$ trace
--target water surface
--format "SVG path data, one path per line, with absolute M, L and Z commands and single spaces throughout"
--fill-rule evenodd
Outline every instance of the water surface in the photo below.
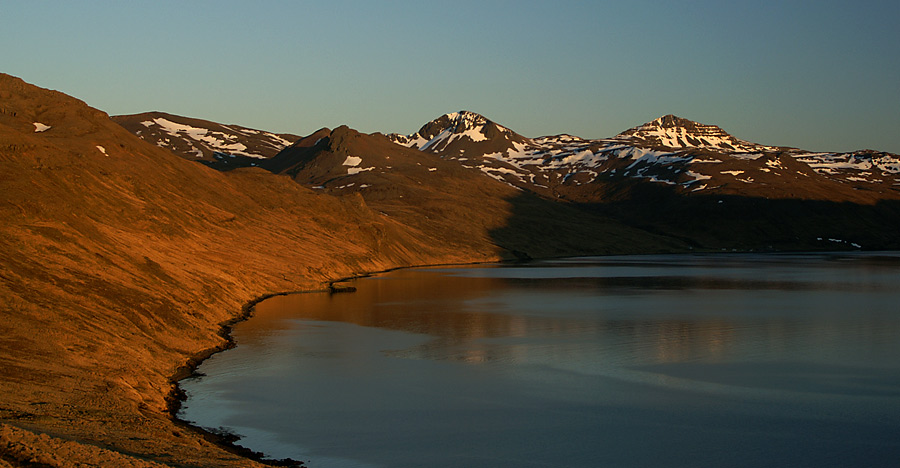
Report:
M 896 466 L 900 450 L 900 253 L 872 254 L 758 255 L 685 255 L 588 258 L 526 264 L 404 270 L 356 281 L 357 293 L 304 294 L 272 298 L 258 305 L 254 318 L 235 327 L 236 348 L 212 357 L 199 368 L 206 376 L 181 383 L 189 395 L 181 416 L 204 427 L 223 427 L 242 435 L 241 444 L 275 457 L 292 457 L 315 467 L 380 467 L 817 466 Z

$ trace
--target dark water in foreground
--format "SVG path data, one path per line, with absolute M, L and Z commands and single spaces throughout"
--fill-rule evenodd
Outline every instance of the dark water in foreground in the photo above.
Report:
M 308 461 L 311 467 L 415 467 L 900 466 L 900 253 L 862 254 L 651 256 L 574 259 L 521 265 L 405 270 L 355 282 L 356 294 L 307 294 L 273 298 L 258 305 L 256 317 L 234 328 L 237 347 L 205 361 L 199 370 L 208 376 L 181 383 L 189 395 L 181 417 L 204 427 L 226 427 L 243 436 L 241 444 L 270 455 Z

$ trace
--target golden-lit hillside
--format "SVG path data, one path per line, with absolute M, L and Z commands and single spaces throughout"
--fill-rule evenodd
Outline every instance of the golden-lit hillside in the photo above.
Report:
M 200 435 L 174 424 L 166 410 L 171 378 L 192 355 L 223 344 L 218 325 L 240 314 L 242 305 L 266 293 L 322 288 L 326 280 L 412 264 L 483 261 L 497 258 L 489 244 L 450 249 L 368 207 L 358 199 L 316 194 L 291 180 L 256 168 L 223 173 L 182 159 L 136 138 L 99 111 L 61 93 L 39 89 L 7 75 L 0 77 L 0 195 L 0 329 L 0 458 L 13 463 L 30 462 L 53 466 L 72 466 L 104 460 L 111 466 L 139 466 L 147 459 L 173 465 L 243 465 L 248 462 L 204 441 Z
M 0 78 L 0 263 L 0 337 L 0 459 L 12 464 L 141 466 L 156 463 L 177 466 L 244 466 L 251 462 L 203 439 L 206 435 L 172 421 L 169 409 L 172 381 L 188 361 L 225 345 L 219 325 L 242 315 L 242 306 L 265 294 L 325 288 L 329 280 L 410 265 L 489 261 L 518 256 L 564 255 L 680 248 L 681 244 L 521 192 L 487 177 L 477 177 L 430 156 L 441 171 L 405 170 L 383 175 L 384 188 L 369 195 L 306 187 L 291 177 L 252 167 L 222 172 L 185 159 L 134 136 L 103 113 L 61 93 L 38 88 L 6 74 Z M 422 166 L 417 154 L 382 137 L 363 135 L 343 127 L 328 134 L 331 147 L 316 158 L 344 158 L 349 154 L 397 151 L 393 164 L 409 169 Z M 526 220 L 527 229 L 511 228 L 514 219 Z

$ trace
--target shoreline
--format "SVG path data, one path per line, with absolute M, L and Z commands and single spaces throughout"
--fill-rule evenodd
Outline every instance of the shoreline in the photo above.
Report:
M 216 354 L 237 347 L 232 334 L 234 326 L 253 317 L 256 305 L 268 299 L 279 296 L 318 293 L 339 294 L 357 291 L 353 286 L 338 286 L 338 284 L 406 269 L 497 264 L 516 264 L 544 260 L 571 258 L 578 258 L 583 256 L 556 257 L 474 262 L 423 264 L 396 267 L 344 277 L 325 282 L 322 289 L 298 290 L 263 294 L 252 299 L 243 305 L 239 314 L 219 324 L 218 335 L 224 340 L 222 344 L 203 350 L 188 357 L 168 379 L 170 390 L 166 396 L 166 412 L 170 420 L 178 427 L 194 432 L 204 439 L 231 453 L 268 466 L 287 467 L 297 468 L 306 466 L 305 462 L 288 458 L 280 459 L 268 458 L 266 454 L 238 445 L 240 435 L 214 432 L 179 418 L 178 413 L 187 396 L 179 384 L 182 380 L 197 375 L 197 368 L 206 360 Z M 663 255 L 681 255 L 710 254 L 719 255 L 742 254 L 782 254 L 815 253 L 823 254 L 832 253 L 856 253 L 860 251 L 803 251 L 747 252 L 687 251 L 675 253 L 670 252 Z M 593 257 L 609 257 L 618 255 L 586 255 Z M 633 254 L 627 256 L 656 255 L 657 254 Z
M 337 294 L 355 292 L 356 287 L 342 287 L 337 284 L 405 269 L 450 266 L 464 266 L 503 263 L 522 263 L 524 260 L 481 261 L 458 263 L 442 263 L 401 266 L 339 278 L 325 282 L 324 289 L 297 290 L 263 294 L 243 304 L 239 314 L 219 324 L 217 335 L 224 340 L 222 344 L 206 349 L 189 356 L 168 379 L 170 390 L 166 396 L 166 412 L 170 421 L 180 428 L 194 432 L 204 439 L 231 453 L 268 466 L 299 468 L 306 466 L 305 462 L 288 458 L 282 459 L 267 458 L 266 454 L 238 445 L 239 435 L 224 433 L 217 433 L 179 418 L 178 413 L 187 396 L 178 383 L 185 379 L 197 375 L 197 368 L 206 360 L 216 354 L 236 347 L 232 332 L 235 325 L 252 318 L 257 304 L 273 297 L 297 294 L 320 293 Z M 539 259 L 527 259 L 531 261 Z
M 213 432 L 207 429 L 180 418 L 178 414 L 187 396 L 179 384 L 183 380 L 190 377 L 197 376 L 197 368 L 206 360 L 216 354 L 237 347 L 231 332 L 235 325 L 252 318 L 256 304 L 273 297 L 295 294 L 312 293 L 326 293 L 331 292 L 331 285 L 335 282 L 329 282 L 328 289 L 305 290 L 263 294 L 247 302 L 241 307 L 241 311 L 238 315 L 219 324 L 218 335 L 225 341 L 221 344 L 201 351 L 192 355 L 177 368 L 174 374 L 169 377 L 170 390 L 166 396 L 166 411 L 171 421 L 180 428 L 191 431 L 199 435 L 204 439 L 219 446 L 225 450 L 236 455 L 270 466 L 298 468 L 306 466 L 304 462 L 288 458 L 284 459 L 276 459 L 268 458 L 264 453 L 255 451 L 237 444 L 240 439 L 237 435 Z

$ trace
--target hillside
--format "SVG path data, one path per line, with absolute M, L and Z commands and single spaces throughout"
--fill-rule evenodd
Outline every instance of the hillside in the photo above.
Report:
M 445 245 L 438 239 L 403 225 L 352 197 L 340 198 L 317 192 L 255 167 L 222 173 L 186 160 L 134 136 L 103 113 L 60 93 L 39 88 L 7 75 L 0 75 L 0 232 L 0 302 L 3 306 L 0 328 L 0 460 L 14 465 L 59 466 L 249 466 L 248 461 L 205 440 L 203 435 L 173 422 L 167 410 L 170 379 L 192 355 L 223 345 L 218 325 L 239 315 L 244 304 L 264 294 L 322 288 L 326 280 L 414 264 L 482 261 L 500 258 L 491 244 Z

